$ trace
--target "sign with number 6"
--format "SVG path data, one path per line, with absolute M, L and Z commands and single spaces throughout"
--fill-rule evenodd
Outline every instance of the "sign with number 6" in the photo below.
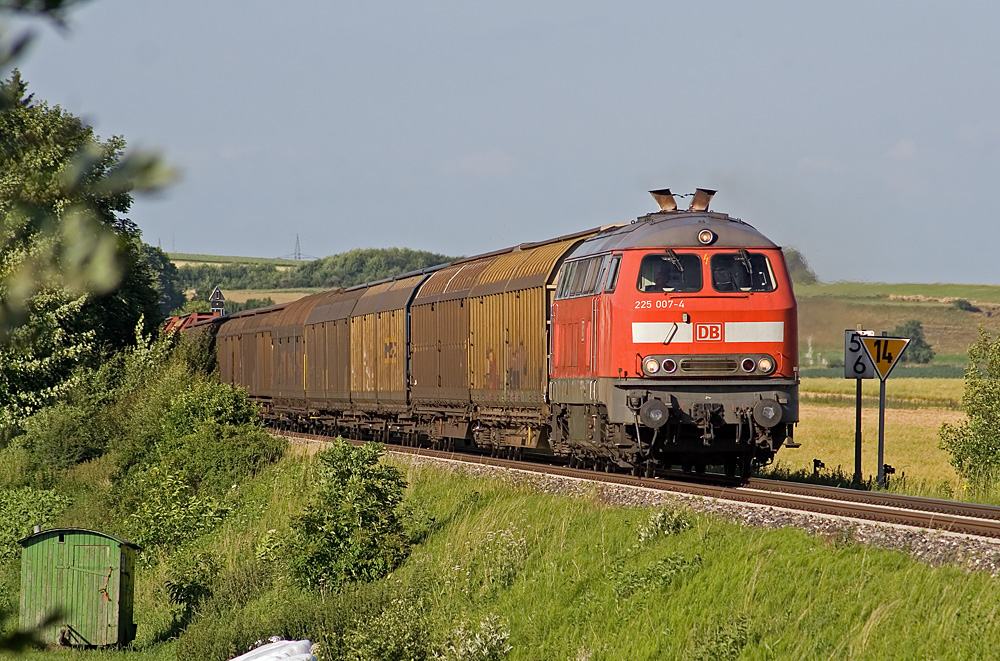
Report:
M 846 379 L 876 379 L 876 369 L 862 343 L 861 336 L 874 336 L 876 332 L 869 330 L 845 330 L 845 358 L 844 365 Z

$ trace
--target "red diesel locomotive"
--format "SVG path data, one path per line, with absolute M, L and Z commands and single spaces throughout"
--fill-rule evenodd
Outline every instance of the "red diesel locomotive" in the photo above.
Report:
M 747 475 L 753 463 L 768 462 L 782 444 L 790 445 L 798 413 L 797 323 L 795 298 L 780 248 L 742 220 L 707 210 L 714 191 L 698 189 L 688 210 L 678 210 L 669 190 L 652 191 L 661 209 L 634 221 L 481 255 L 384 281 L 314 295 L 295 302 L 213 320 L 221 379 L 247 388 L 273 424 L 287 428 L 440 447 L 467 446 L 515 457 L 525 449 L 567 457 L 572 464 L 652 473 L 657 467 L 679 466 L 700 472 L 707 465 L 725 466 L 726 473 Z

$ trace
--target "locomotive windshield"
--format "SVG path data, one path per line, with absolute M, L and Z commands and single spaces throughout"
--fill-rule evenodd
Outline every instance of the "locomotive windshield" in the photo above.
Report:
M 759 253 L 750 253 L 745 250 L 741 250 L 736 253 L 721 253 L 713 255 L 710 262 L 713 288 L 718 292 L 772 292 L 775 288 L 773 271 L 766 255 Z
M 640 264 L 639 277 L 637 283 L 637 289 L 641 292 L 668 292 L 687 293 L 701 291 L 703 283 L 700 256 L 692 254 L 678 254 L 671 250 L 665 254 L 654 254 L 645 256 Z

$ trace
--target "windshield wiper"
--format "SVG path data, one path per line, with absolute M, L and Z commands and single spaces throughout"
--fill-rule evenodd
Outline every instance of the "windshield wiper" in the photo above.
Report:
M 680 260 L 677 255 L 673 250 L 668 248 L 666 251 L 666 259 L 672 263 L 678 270 L 679 272 L 683 273 L 684 268 Z
M 750 255 L 746 249 L 740 248 L 736 259 L 741 262 L 749 275 L 752 275 L 752 267 L 750 259 Z

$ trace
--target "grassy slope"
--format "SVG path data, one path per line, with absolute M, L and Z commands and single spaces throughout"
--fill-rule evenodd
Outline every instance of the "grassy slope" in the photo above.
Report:
M 933 569 L 899 553 L 866 548 L 789 529 L 773 531 L 749 528 L 702 515 L 684 514 L 690 528 L 642 542 L 639 532 L 650 519 L 650 509 L 607 507 L 595 496 L 577 498 L 538 492 L 503 481 L 399 463 L 407 475 L 411 504 L 435 520 L 432 533 L 390 581 L 419 587 L 426 596 L 433 635 L 442 641 L 459 621 L 474 622 L 491 613 L 501 616 L 510 627 L 511 659 L 640 659 L 799 658 L 988 658 L 1000 644 L 1000 584 L 986 574 L 951 568 Z M 219 559 L 233 564 L 270 528 L 287 526 L 287 515 L 298 506 L 303 457 L 289 459 L 245 489 L 244 505 L 208 541 Z M 171 658 L 171 645 L 151 641 L 169 620 L 157 588 L 162 576 L 140 569 L 136 611 L 139 624 L 138 651 L 87 653 L 86 658 L 159 661 Z M 29 661 L 79 656 L 65 652 L 28 654 Z

